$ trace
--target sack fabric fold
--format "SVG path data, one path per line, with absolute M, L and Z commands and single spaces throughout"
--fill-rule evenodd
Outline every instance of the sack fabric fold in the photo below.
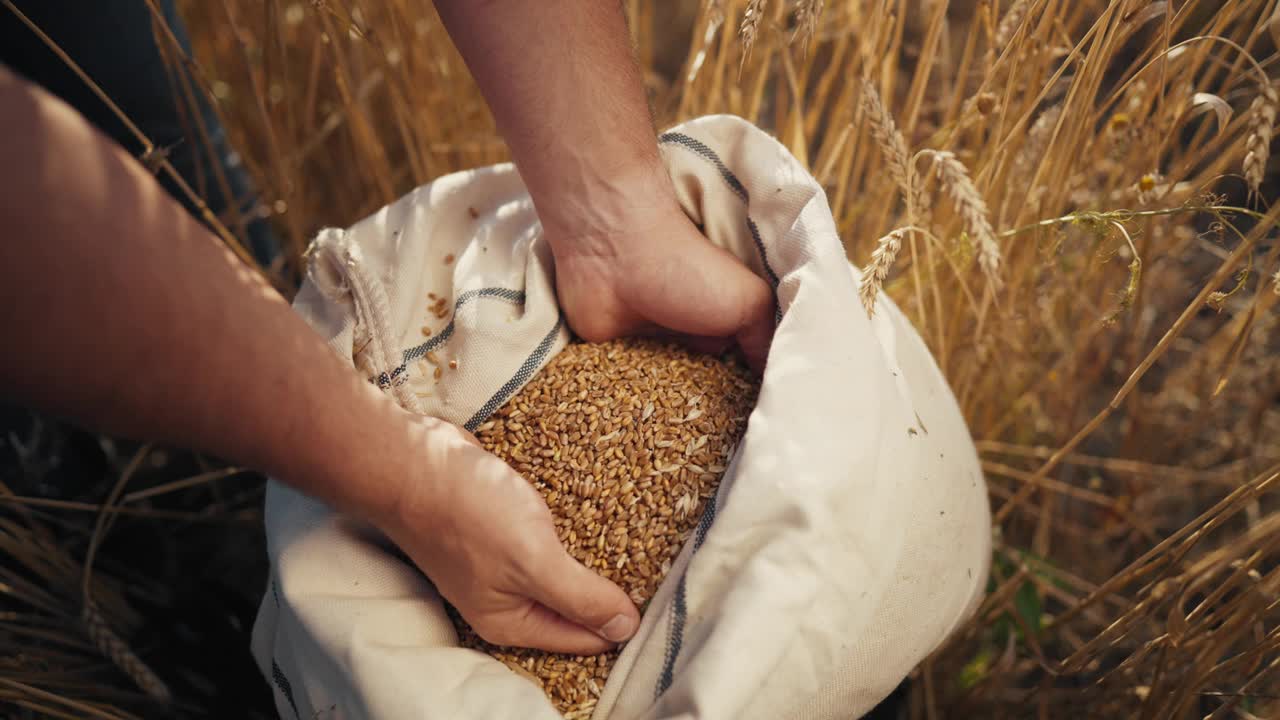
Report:
M 777 141 L 740 118 L 713 115 L 686 123 L 660 136 L 662 154 L 685 210 L 711 241 L 731 251 L 777 290 L 778 324 L 757 404 L 716 496 L 657 593 L 603 688 L 594 719 L 830 719 L 859 717 L 883 698 L 974 611 L 985 587 L 990 550 L 990 521 L 986 489 L 972 441 L 952 393 L 922 340 L 897 308 L 884 296 L 868 318 L 820 184 Z M 308 275 L 294 307 L 337 353 L 407 408 L 474 429 L 520 388 L 570 340 L 555 296 L 554 265 L 527 193 L 514 167 L 507 164 L 452 174 L 425 185 L 346 230 L 326 229 L 312 243 Z M 273 480 L 268 489 L 265 519 L 272 576 L 254 630 L 253 651 L 283 718 L 541 719 L 559 717 L 536 686 L 482 653 L 460 647 L 441 600 L 427 579 L 374 530 Z M 423 359 L 428 351 L 458 363 L 438 380 Z M 444 319 L 428 311 L 430 293 L 446 299 Z

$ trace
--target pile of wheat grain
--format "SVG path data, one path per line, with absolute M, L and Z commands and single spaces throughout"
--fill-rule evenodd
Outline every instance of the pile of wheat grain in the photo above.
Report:
M 744 368 L 711 356 L 694 354 L 675 345 L 643 340 L 626 340 L 593 345 L 576 343 L 567 348 L 476 432 L 483 446 L 508 462 L 540 491 L 554 514 L 557 533 L 574 558 L 620 585 L 642 609 L 655 592 L 716 490 L 733 447 L 744 431 L 759 387 Z M 489 645 L 459 621 L 463 645 L 485 651 L 538 684 L 567 719 L 590 716 L 618 653 L 584 657 Z

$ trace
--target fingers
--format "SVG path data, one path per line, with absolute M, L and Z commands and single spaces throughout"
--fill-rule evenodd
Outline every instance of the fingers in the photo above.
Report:
M 630 279 L 633 284 L 628 287 L 628 300 L 643 311 L 651 322 L 690 337 L 705 338 L 731 338 L 739 345 L 752 368 L 759 372 L 763 369 L 774 330 L 774 296 L 767 282 L 755 274 L 732 254 L 698 236 L 687 241 L 686 250 L 680 257 L 667 257 L 649 272 Z M 707 340 L 696 340 L 690 346 L 716 348 L 715 344 Z
M 531 647 L 543 650 L 574 655 L 593 655 L 603 653 L 613 648 L 616 644 L 602 638 L 594 632 L 566 619 L 539 603 L 528 603 L 523 609 L 505 614 L 490 616 L 473 625 L 473 629 L 491 644 L 513 647 Z
M 577 562 L 560 547 L 547 554 L 540 563 L 533 565 L 526 579 L 529 596 L 570 622 L 595 633 L 600 638 L 611 643 L 617 643 L 629 640 L 639 625 L 639 613 L 629 597 L 616 585 Z
M 773 294 L 764 280 L 753 275 L 756 282 L 754 287 L 745 289 L 742 310 L 742 321 L 735 334 L 735 339 L 752 369 L 759 373 L 763 372 L 775 329 L 775 304 Z
M 727 329 L 725 336 L 734 338 L 752 368 L 758 372 L 763 371 L 775 327 L 773 291 L 765 280 L 754 273 L 726 250 L 715 248 L 721 259 L 720 263 L 706 266 L 705 285 L 716 289 L 717 297 L 708 299 L 705 312 L 719 314 L 719 320 Z

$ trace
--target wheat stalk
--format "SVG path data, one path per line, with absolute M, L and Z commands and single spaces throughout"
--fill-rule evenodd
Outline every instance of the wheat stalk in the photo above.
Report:
M 1009 42 L 1022 24 L 1027 14 L 1030 4 L 1029 0 L 1018 0 L 1008 10 L 997 27 L 994 40 L 995 48 L 1004 48 Z
M 1000 285 L 999 271 L 1001 254 L 989 217 L 988 207 L 972 180 L 966 167 L 953 153 L 945 151 L 926 151 L 934 157 L 935 169 L 944 188 L 955 204 L 963 222 L 965 229 L 976 243 L 979 264 L 992 286 L 998 289 Z
M 745 9 L 742 22 L 739 31 L 743 48 L 743 57 L 748 57 L 759 33 L 759 29 L 767 0 L 749 0 Z
M 704 4 L 706 13 L 710 23 L 718 27 L 725 20 L 725 9 L 724 4 L 725 0 L 705 0 Z
M 1033 180 L 1036 168 L 1046 155 L 1054 131 L 1062 114 L 1062 105 L 1058 104 L 1045 109 L 1028 130 L 1026 139 L 1014 160 L 1014 174 L 1018 179 L 1029 183 Z M 1025 201 L 1028 206 L 1038 209 L 1042 201 L 1046 188 L 1044 184 L 1028 185 Z
M 89 638 L 104 656 L 110 659 L 116 666 L 133 680 L 137 686 L 158 702 L 167 704 L 172 698 L 169 688 L 128 646 L 110 627 L 101 613 L 92 602 L 87 602 L 83 605 L 81 618 Z
M 1256 195 L 1260 189 L 1270 154 L 1270 146 L 1274 131 L 1278 107 L 1280 103 L 1275 87 L 1268 81 L 1261 85 L 1261 92 L 1254 100 L 1250 108 L 1249 127 L 1250 131 L 1246 143 L 1246 153 L 1243 163 L 1243 173 L 1252 193 Z
M 861 284 L 859 290 L 859 298 L 869 317 L 873 314 L 876 300 L 886 278 L 911 228 L 904 227 L 893 230 L 878 241 L 876 249 L 872 252 L 871 261 L 861 270 Z
M 806 47 L 811 39 L 816 35 L 819 19 L 823 10 L 824 0 L 799 0 L 795 13 L 796 23 L 796 28 L 792 38 L 793 42 L 798 40 Z
M 864 79 L 862 83 L 861 107 L 870 125 L 872 136 L 884 156 L 889 176 L 900 189 L 904 197 L 911 206 L 913 214 L 923 217 L 928 213 L 929 203 L 915 179 L 907 143 L 872 82 Z M 909 215 L 908 220 L 913 222 L 917 219 Z
M 1027 133 L 1026 139 L 1015 160 L 1014 167 L 1027 179 L 1035 165 L 1042 159 L 1046 151 L 1053 132 L 1057 125 L 1062 113 L 1062 105 L 1058 104 L 1045 109 L 1037 118 Z

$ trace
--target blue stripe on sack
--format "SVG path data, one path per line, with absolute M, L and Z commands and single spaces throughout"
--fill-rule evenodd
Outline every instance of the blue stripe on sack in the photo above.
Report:
M 301 718 L 292 691 L 291 684 L 278 664 L 273 657 L 272 662 L 272 678 L 276 686 L 285 697 L 293 711 L 294 718 Z
M 664 658 L 664 663 L 654 695 L 655 699 L 669 688 L 673 680 L 675 664 L 683 645 L 684 633 L 687 622 L 687 587 L 688 565 L 677 584 L 673 601 L 671 626 Z M 716 503 L 713 497 L 698 524 L 695 534 L 692 554 L 696 554 L 704 542 L 716 516 Z
M 727 167 L 713 150 L 700 141 L 682 133 L 674 132 L 663 133 L 659 138 L 659 142 L 665 144 L 678 144 L 694 152 L 712 163 L 717 169 L 720 175 L 745 204 L 749 201 L 749 195 L 745 187 Z
M 382 372 L 375 378 L 379 388 L 386 389 L 400 376 L 406 372 L 409 364 L 441 346 L 450 339 L 455 330 L 454 320 L 452 316 L 450 321 L 441 331 L 421 344 L 403 352 L 401 364 L 389 372 Z M 526 296 L 523 291 L 499 287 L 492 287 L 466 291 L 459 295 L 454 305 L 453 317 L 464 304 L 474 299 L 491 298 L 503 300 L 523 306 Z
M 675 665 L 683 646 L 688 617 L 687 600 L 687 585 L 688 565 L 680 578 L 673 597 L 671 621 L 663 665 L 654 694 L 655 699 L 669 689 L 674 678 Z M 749 207 L 751 199 L 744 185 L 711 148 L 696 139 L 681 133 L 669 132 L 659 137 L 660 143 L 680 145 L 712 164 L 732 191 Z M 779 277 L 772 267 L 757 225 L 748 214 L 746 218 L 746 224 L 760 257 L 765 272 L 775 290 L 779 282 Z M 716 515 L 714 497 L 697 526 L 692 554 L 696 554 L 704 542 Z M 781 308 L 775 308 L 775 322 L 781 322 Z
M 673 600 L 672 616 L 665 650 L 663 666 L 654 694 L 655 700 L 669 688 L 673 680 L 674 667 L 682 642 L 687 615 L 686 587 L 682 577 L 681 581 L 677 586 Z
M 472 432 L 509 399 L 510 396 L 526 383 L 541 366 L 551 349 L 564 324 L 563 317 L 558 317 L 554 326 L 520 367 L 512 378 L 505 383 L 465 424 L 464 428 Z
M 749 207 L 750 201 L 748 192 L 743 184 L 723 162 L 713 150 L 700 141 L 681 133 L 669 132 L 660 136 L 659 141 L 664 144 L 675 144 L 685 148 L 713 164 L 730 188 Z M 746 222 L 751 235 L 760 257 L 765 272 L 774 288 L 779 284 L 779 278 L 769 262 L 765 247 L 756 224 L 748 215 Z

